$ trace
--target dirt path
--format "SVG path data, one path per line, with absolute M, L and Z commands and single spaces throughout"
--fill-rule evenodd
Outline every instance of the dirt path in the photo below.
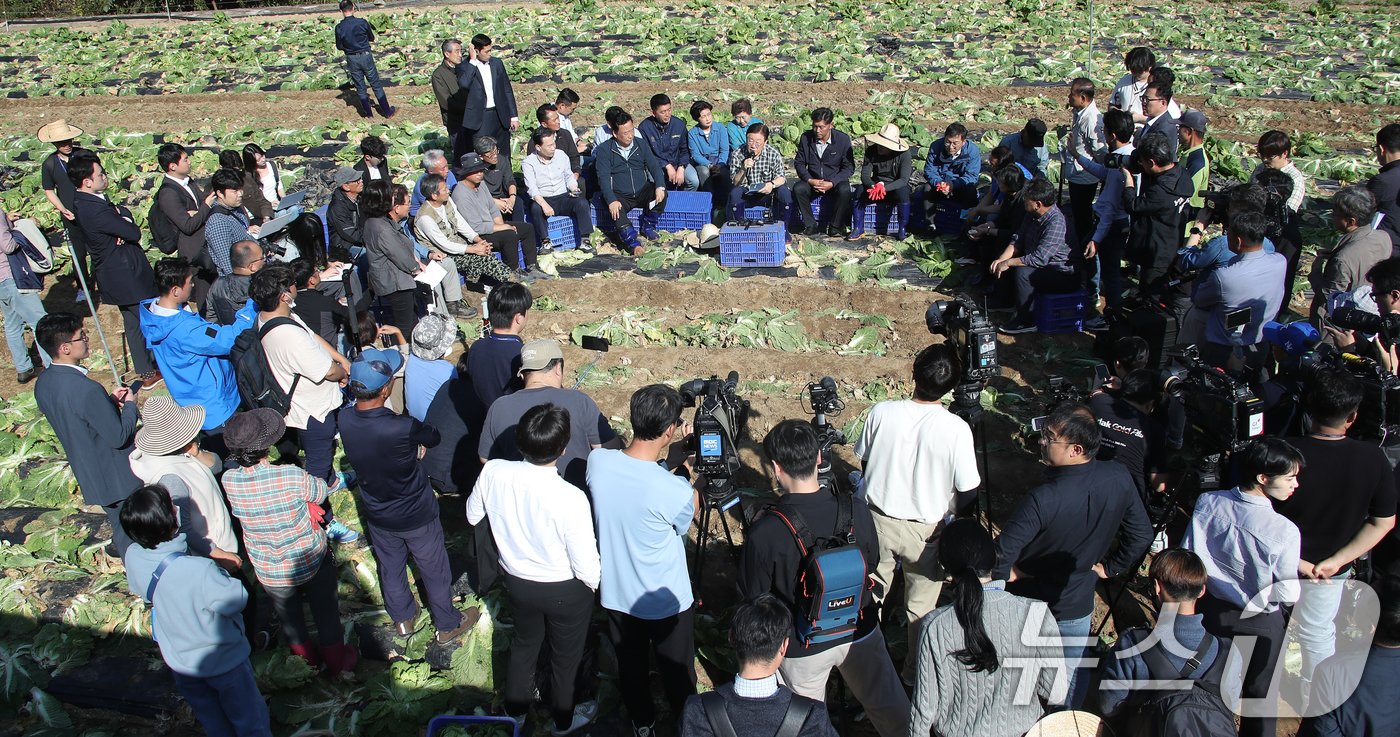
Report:
M 0 126 L 30 131 L 60 116 L 91 129 L 111 126 L 136 131 L 166 131 L 224 127 L 253 129 L 272 126 L 297 129 L 324 125 L 328 119 L 356 120 L 349 98 L 325 90 L 269 93 L 223 93 L 31 99 L 0 101 Z M 825 105 L 852 112 L 862 110 L 871 90 L 918 93 L 939 102 L 971 101 L 980 105 L 1005 103 L 1005 118 L 1012 121 L 1038 116 L 1056 124 L 1063 93 L 1059 88 L 971 87 L 944 84 L 844 82 L 809 83 L 787 82 L 707 82 L 664 85 L 675 98 L 725 100 L 748 96 L 756 100 L 761 110 L 783 101 L 805 107 Z M 1184 106 L 1202 108 L 1213 122 L 1212 135 L 1253 141 L 1265 127 L 1314 132 L 1346 148 L 1364 148 L 1381 122 L 1400 118 L 1400 107 L 1228 98 L 1231 108 L 1218 108 L 1199 96 L 1179 97 Z M 571 84 L 586 101 L 576 122 L 591 125 L 601 122 L 603 99 L 635 111 L 646 110 L 648 97 L 663 86 L 658 83 Z M 427 86 L 391 87 L 391 98 L 401 111 L 395 121 L 440 123 L 440 115 L 435 103 L 409 104 L 408 100 L 432 93 Z M 560 84 L 520 84 L 515 85 L 524 119 L 537 104 L 552 99 Z M 929 110 L 930 122 L 940 126 L 950 121 L 936 120 L 936 111 Z M 987 127 L 973 123 L 973 130 Z

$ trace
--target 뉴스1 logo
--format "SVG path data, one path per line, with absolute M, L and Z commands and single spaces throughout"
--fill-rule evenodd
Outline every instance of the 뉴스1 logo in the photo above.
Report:
M 839 599 L 829 600 L 826 607 L 831 610 L 843 608 L 851 606 L 854 604 L 854 596 L 847 596 Z

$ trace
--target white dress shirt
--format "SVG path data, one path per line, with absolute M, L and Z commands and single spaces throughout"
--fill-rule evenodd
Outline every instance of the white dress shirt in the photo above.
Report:
M 526 157 L 522 163 L 522 172 L 530 198 L 560 196 L 577 188 L 576 177 L 571 169 L 569 157 L 562 152 L 558 152 L 546 163 L 537 152 Z
M 541 583 L 561 582 L 576 578 L 595 591 L 599 584 L 601 565 L 589 502 L 582 491 L 561 478 L 555 465 L 539 466 L 527 462 L 496 459 L 485 464 L 466 504 L 468 522 L 475 525 L 488 516 L 502 567 L 510 576 Z
M 489 63 L 473 59 L 469 62 L 478 70 L 482 80 L 486 98 L 485 105 L 486 109 L 493 109 L 497 106 L 494 96 L 494 83 L 493 72 Z
M 168 174 L 163 175 L 171 181 L 182 187 L 197 204 L 198 205 L 200 201 L 200 198 L 196 196 L 189 184 L 189 178 L 187 177 L 183 179 L 177 178 Z
M 1300 552 L 1300 534 L 1296 524 L 1274 511 L 1268 497 L 1243 493 L 1237 488 L 1200 495 L 1181 546 L 1194 552 L 1204 561 L 1208 576 L 1207 591 L 1214 597 L 1242 609 L 1259 593 L 1273 587 L 1263 611 L 1273 612 L 1280 602 L 1295 602 L 1299 596 L 1298 571 Z

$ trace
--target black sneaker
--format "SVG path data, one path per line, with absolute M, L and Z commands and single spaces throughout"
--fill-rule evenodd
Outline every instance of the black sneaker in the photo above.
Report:
M 536 253 L 540 255 L 551 253 L 555 250 L 555 246 L 549 238 L 544 238 Z
M 998 327 L 998 332 L 1007 335 L 1015 335 L 1036 332 L 1037 329 L 1034 323 L 1026 323 L 1012 322 Z

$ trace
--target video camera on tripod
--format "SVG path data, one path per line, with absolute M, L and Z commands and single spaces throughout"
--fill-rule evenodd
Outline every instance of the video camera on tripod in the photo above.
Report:
M 728 509 L 738 502 L 738 496 L 732 485 L 732 478 L 741 466 L 735 442 L 745 432 L 750 403 L 737 396 L 738 373 L 732 370 L 724 381 L 713 375 L 708 379 L 694 379 L 683 384 L 678 389 L 686 406 L 696 406 L 693 428 L 693 448 L 696 458 L 694 470 L 707 481 L 705 492 L 708 504 Z
M 827 417 L 839 415 L 845 408 L 844 402 L 838 397 L 836 381 L 827 375 L 816 382 L 808 383 L 805 392 L 808 396 L 811 409 L 814 415 L 811 422 L 819 441 L 821 456 L 817 469 L 818 477 L 823 487 L 833 493 L 839 492 L 840 487 L 832 472 L 832 449 L 834 445 L 843 445 L 848 442 L 843 430 L 828 423 Z
M 977 416 L 981 412 L 980 395 L 987 381 L 1000 373 L 997 351 L 997 332 L 987 315 L 968 295 L 958 295 L 951 301 L 937 300 L 927 308 L 925 318 L 930 334 L 942 335 L 954 346 L 962 367 L 962 376 L 953 391 L 954 398 L 952 411 L 967 419 Z

